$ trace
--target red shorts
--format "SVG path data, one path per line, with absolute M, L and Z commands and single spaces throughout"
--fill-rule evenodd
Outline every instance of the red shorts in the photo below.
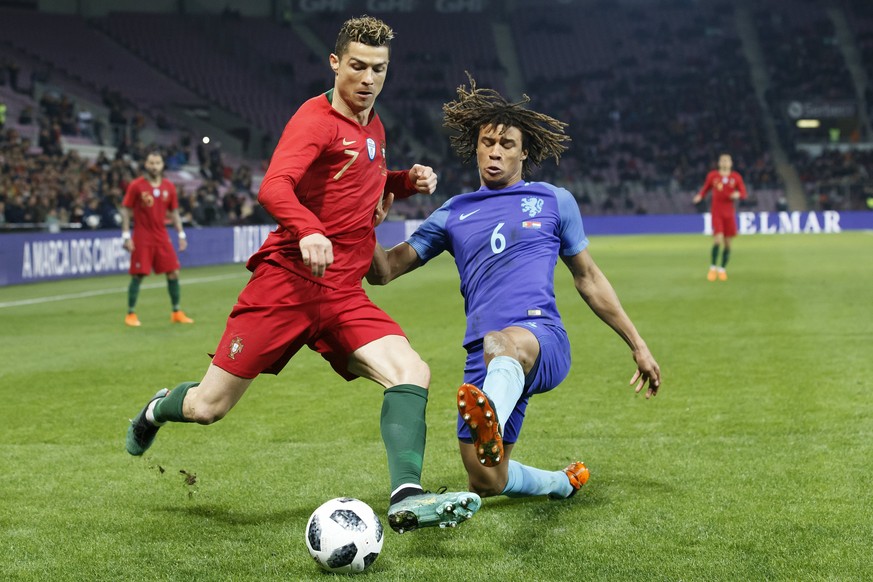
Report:
M 258 266 L 249 282 L 241 293 L 230 315 L 212 361 L 217 366 L 230 373 L 243 378 L 253 378 L 262 373 L 278 374 L 295 354 L 305 345 L 321 354 L 339 375 L 348 380 L 358 377 L 347 370 L 349 355 L 359 348 L 373 341 L 389 335 L 405 336 L 400 326 L 370 300 L 361 286 L 337 290 L 328 288 L 298 276 L 279 266 L 266 262 Z
M 168 237 L 165 242 L 159 241 L 150 241 L 150 244 L 142 244 L 138 241 L 134 241 L 134 249 L 132 253 L 129 271 L 130 275 L 148 275 L 153 271 L 157 274 L 172 272 L 180 269 L 180 262 Z
M 714 234 L 722 234 L 726 237 L 734 237 L 737 233 L 736 215 L 732 212 L 728 214 L 716 213 L 711 213 L 712 225 L 712 230 Z

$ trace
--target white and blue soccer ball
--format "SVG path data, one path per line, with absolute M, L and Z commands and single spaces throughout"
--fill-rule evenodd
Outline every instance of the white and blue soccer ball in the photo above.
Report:
M 383 527 L 378 517 L 370 506 L 357 499 L 345 497 L 332 499 L 319 506 L 310 517 L 306 527 L 305 543 L 312 557 L 324 570 L 341 573 L 355 573 L 364 571 L 377 559 L 383 544 Z

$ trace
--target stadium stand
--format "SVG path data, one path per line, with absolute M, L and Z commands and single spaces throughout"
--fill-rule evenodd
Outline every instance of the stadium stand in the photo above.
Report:
M 400 168 L 419 160 L 436 167 L 441 179 L 437 196 L 398 202 L 395 215 L 422 218 L 453 193 L 478 187 L 475 172 L 457 161 L 440 126 L 442 103 L 452 98 L 470 70 L 479 85 L 493 87 L 514 98 L 529 94 L 533 107 L 568 122 L 573 142 L 558 166 L 548 164 L 531 176 L 568 187 L 586 214 L 695 213 L 689 201 L 721 150 L 730 152 L 752 191 L 747 207 L 770 211 L 786 207 L 789 189 L 773 153 L 784 149 L 811 208 L 862 208 L 872 190 L 873 154 L 864 148 L 870 138 L 865 119 L 851 120 L 838 134 L 825 123 L 819 132 L 800 131 L 787 111 L 793 101 L 848 105 L 873 117 L 873 40 L 873 7 L 864 0 L 846 0 L 824 6 L 815 1 L 763 0 L 754 4 L 753 31 L 741 30 L 734 3 L 681 0 L 601 1 L 516 0 L 516 9 L 488 13 L 394 13 L 384 16 L 397 31 L 388 88 L 379 101 L 389 138 L 389 163 Z M 226 111 L 251 127 L 267 157 L 288 117 L 303 100 L 331 86 L 326 61 L 337 27 L 349 15 L 330 12 L 286 22 L 229 12 L 193 15 L 117 12 L 95 17 L 0 8 L 0 100 L 7 114 L 0 140 L 0 201 L 5 231 L 20 224 L 116 227 L 113 206 L 146 150 L 164 150 L 171 179 L 180 187 L 186 221 L 204 225 L 269 221 L 254 199 L 266 162 L 248 147 L 232 152 L 199 142 L 201 134 L 172 113 L 172 106 Z M 761 46 L 764 79 L 756 79 L 743 35 L 750 32 Z M 852 74 L 845 43 L 854 43 L 864 75 Z M 765 132 L 768 123 L 776 127 L 777 144 Z M 848 23 L 848 38 L 840 28 L 841 18 Z

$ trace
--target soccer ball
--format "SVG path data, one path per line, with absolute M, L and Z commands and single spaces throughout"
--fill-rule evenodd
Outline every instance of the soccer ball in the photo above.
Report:
M 315 510 L 307 523 L 305 540 L 307 548 L 314 559 L 323 569 L 333 572 L 348 573 L 361 572 L 370 566 L 377 558 L 383 545 L 383 527 L 378 517 L 370 506 L 360 500 L 344 497 L 327 501 Z

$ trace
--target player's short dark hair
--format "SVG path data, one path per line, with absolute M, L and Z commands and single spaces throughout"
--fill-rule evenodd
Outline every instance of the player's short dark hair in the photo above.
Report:
M 503 125 L 505 129 L 511 127 L 517 128 L 522 133 L 522 147 L 529 154 L 522 164 L 522 175 L 528 175 L 532 165 L 539 166 L 546 158 L 553 157 L 558 164 L 561 155 L 567 148 L 566 142 L 572 139 L 563 132 L 567 124 L 549 116 L 523 107 L 531 100 L 524 94 L 521 101 L 513 103 L 508 101 L 495 90 L 477 87 L 474 78 L 467 72 L 470 85 L 469 91 L 463 84 L 457 90 L 458 98 L 443 105 L 445 127 L 456 132 L 450 139 L 456 154 L 466 163 L 475 160 L 480 131 L 482 127 Z
M 159 150 L 155 149 L 147 152 L 143 159 L 143 162 L 152 156 L 157 156 L 164 160 L 164 156 L 162 152 Z
M 393 29 L 380 19 L 366 15 L 358 17 L 347 20 L 342 26 L 337 37 L 334 54 L 341 59 L 351 42 L 356 42 L 375 47 L 387 46 L 390 54 L 390 42 L 395 36 Z

